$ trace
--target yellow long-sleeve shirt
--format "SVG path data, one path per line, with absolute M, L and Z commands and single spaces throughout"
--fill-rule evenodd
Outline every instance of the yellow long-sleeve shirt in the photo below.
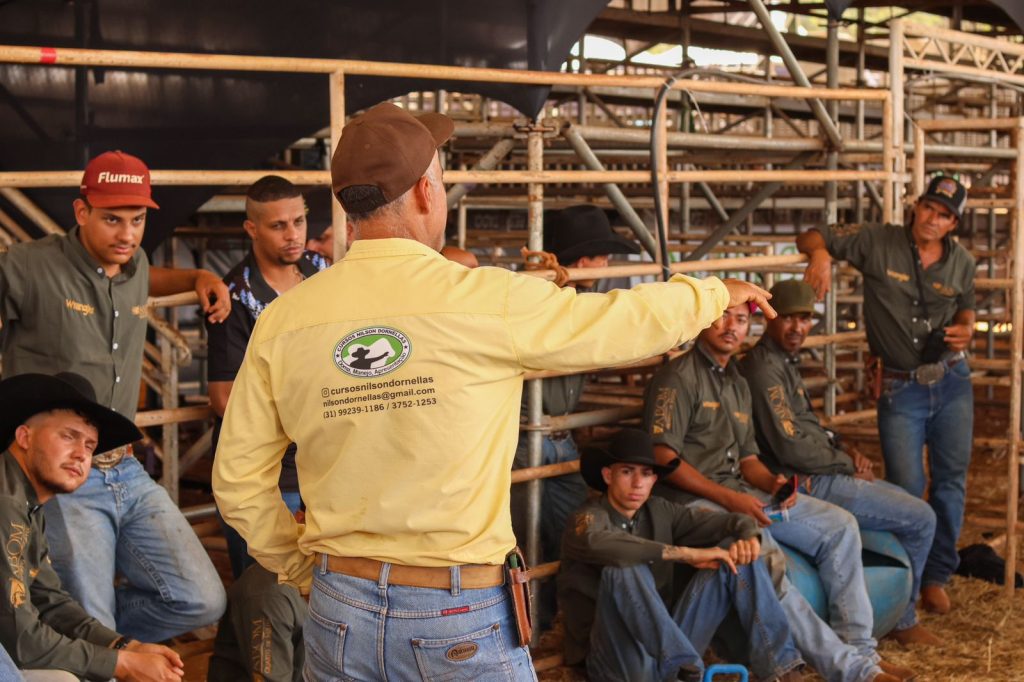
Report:
M 465 269 L 412 239 L 357 240 L 342 261 L 278 298 L 260 315 L 228 404 L 213 472 L 214 493 L 223 517 L 247 540 L 250 553 L 283 581 L 308 589 L 314 553 L 370 558 L 409 565 L 438 566 L 466 563 L 500 564 L 515 544 L 509 513 L 510 482 L 524 371 L 547 369 L 581 371 L 640 360 L 684 342 L 720 316 L 728 303 L 728 292 L 720 280 L 675 276 L 670 283 L 650 284 L 606 294 L 579 294 L 542 280 L 495 268 Z M 299 485 L 307 508 L 304 527 L 292 520 L 277 488 L 282 455 L 289 442 L 296 442 Z

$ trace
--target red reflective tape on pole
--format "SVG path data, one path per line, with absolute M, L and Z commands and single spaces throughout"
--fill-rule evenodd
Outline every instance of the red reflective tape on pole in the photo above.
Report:
M 57 62 L 57 50 L 54 48 L 45 47 L 40 49 L 40 63 L 45 64 L 52 64 Z

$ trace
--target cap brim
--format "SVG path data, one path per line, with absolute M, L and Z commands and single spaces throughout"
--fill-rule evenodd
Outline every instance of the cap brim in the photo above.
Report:
M 816 310 L 813 305 L 808 306 L 800 305 L 795 306 L 783 309 L 778 307 L 774 308 L 779 315 L 789 315 L 803 313 L 807 313 L 812 315 L 819 316 L 819 314 Z
M 950 198 L 942 195 L 934 194 L 922 194 L 919 199 L 927 200 L 937 202 L 948 208 L 958 221 L 961 219 L 961 214 L 958 208 Z
M 115 208 L 146 207 L 156 209 L 160 208 L 152 199 L 138 195 L 119 195 L 97 194 L 90 194 L 85 196 L 90 206 L 100 208 Z
M 636 254 L 640 252 L 640 246 L 631 240 L 616 234 L 611 238 L 603 238 L 582 242 L 557 253 L 558 260 L 563 264 L 571 263 L 583 257 L 611 254 Z
M 435 146 L 439 147 L 448 141 L 451 137 L 454 131 L 454 121 L 449 117 L 445 115 L 437 113 L 426 113 L 416 117 L 418 121 L 426 127 L 435 141 Z
M 0 431 L 0 448 L 8 446 L 17 428 L 33 415 L 55 409 L 75 409 L 87 415 L 97 428 L 99 434 L 96 452 L 101 453 L 139 440 L 144 436 L 130 419 L 85 397 L 68 383 L 56 377 L 40 374 L 23 374 L 6 380 L 0 384 Z

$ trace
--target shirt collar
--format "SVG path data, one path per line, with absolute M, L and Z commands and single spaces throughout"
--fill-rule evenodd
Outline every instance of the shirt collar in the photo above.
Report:
M 387 238 L 385 239 L 362 239 L 354 241 L 343 259 L 345 261 L 398 256 L 423 256 L 445 260 L 439 252 L 415 240 L 402 238 Z
M 106 271 L 85 248 L 81 241 L 80 232 L 80 226 L 76 225 L 69 230 L 64 240 L 65 253 L 74 264 L 82 271 L 93 277 L 107 278 Z M 116 282 L 126 281 L 132 278 L 136 272 L 141 255 L 137 249 L 129 262 L 121 266 L 120 272 L 111 279 Z
M 695 343 L 695 348 L 699 355 L 707 365 L 712 374 L 720 376 L 730 375 L 735 369 L 731 358 L 725 367 L 722 367 L 717 360 L 712 356 L 703 342 L 698 339 Z
M 634 515 L 632 519 L 628 519 L 615 509 L 610 502 L 606 491 L 602 496 L 600 502 L 603 508 L 607 511 L 610 520 L 617 528 L 624 529 L 628 532 L 632 533 L 635 529 L 641 513 L 645 511 L 647 507 L 646 502 Z
M 770 351 L 780 355 L 784 358 L 787 364 L 798 366 L 800 363 L 800 359 L 799 352 L 795 354 L 790 353 L 784 349 L 772 338 L 766 334 L 764 334 L 758 344 L 764 344 L 766 348 Z
M 37 509 L 40 505 L 35 489 L 19 463 L 8 448 L 3 454 L 4 464 L 8 476 L 12 477 L 20 482 L 26 499 L 27 508 L 31 511 Z

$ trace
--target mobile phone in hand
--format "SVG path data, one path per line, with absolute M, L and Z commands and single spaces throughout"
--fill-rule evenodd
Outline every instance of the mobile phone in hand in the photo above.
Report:
M 775 492 L 771 499 L 771 506 L 775 506 L 780 505 L 791 497 L 797 489 L 798 485 L 798 475 L 793 475 Z

